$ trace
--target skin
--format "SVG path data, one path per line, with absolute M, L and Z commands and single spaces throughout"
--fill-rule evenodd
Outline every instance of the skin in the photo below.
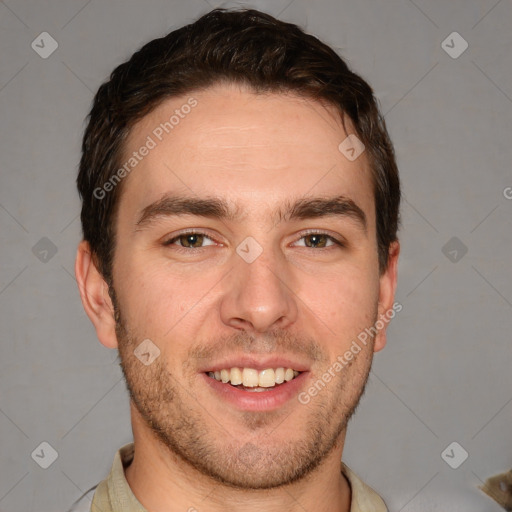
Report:
M 374 353 L 386 346 L 385 326 L 306 406 L 293 398 L 276 411 L 245 412 L 221 400 L 205 383 L 199 369 L 231 354 L 286 355 L 307 363 L 309 370 L 304 390 L 317 380 L 350 345 L 357 335 L 393 306 L 397 275 L 398 241 L 390 245 L 388 268 L 379 274 L 374 203 L 370 173 L 364 153 L 352 163 L 337 148 L 347 135 L 335 108 L 289 94 L 256 95 L 247 88 L 224 84 L 191 94 L 199 104 L 125 177 L 116 224 L 118 233 L 113 266 L 113 281 L 120 320 L 116 326 L 113 304 L 105 281 L 95 266 L 87 242 L 79 244 L 75 269 L 84 307 L 96 329 L 99 340 L 108 348 L 118 348 L 131 396 L 131 415 L 136 451 L 133 463 L 126 470 L 126 477 L 136 497 L 151 512 L 187 510 L 212 511 L 235 509 L 242 511 L 350 510 L 350 486 L 339 470 L 348 420 L 363 393 Z M 198 197 L 219 196 L 240 207 L 241 217 L 236 220 L 221 220 L 189 215 L 176 217 L 161 216 L 144 226 L 136 226 L 142 210 L 166 193 L 182 193 Z M 271 214 L 277 207 L 304 195 L 329 197 L 340 194 L 353 200 L 366 213 L 367 231 L 349 216 L 276 221 Z M 141 146 L 152 131 L 185 103 L 188 96 L 167 100 L 133 128 L 126 142 L 125 157 Z M 132 352 L 147 337 L 160 349 L 160 355 L 151 366 L 142 365 Z M 264 250 L 250 265 L 238 255 L 235 248 L 250 235 Z M 191 227 L 209 235 L 186 249 L 186 236 L 170 245 L 163 244 Z M 346 241 L 342 248 L 320 236 L 319 248 L 303 231 L 311 228 Z M 350 122 L 346 119 L 347 133 L 355 133 Z

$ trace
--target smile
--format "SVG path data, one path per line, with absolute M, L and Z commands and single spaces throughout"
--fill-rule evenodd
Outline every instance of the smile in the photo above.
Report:
M 252 368 L 242 368 L 235 367 L 228 369 L 223 369 L 212 372 L 208 372 L 209 377 L 225 384 L 230 384 L 233 386 L 246 391 L 255 391 L 257 392 L 266 391 L 274 388 L 297 377 L 302 372 L 288 368 L 281 367 L 275 368 L 269 368 L 259 371 Z
M 249 367 L 232 366 L 234 367 L 205 372 L 201 374 L 204 382 L 216 398 L 238 410 L 257 412 L 266 412 L 279 409 L 284 406 L 291 406 L 294 402 L 300 406 L 297 396 L 307 384 L 310 372 L 306 370 L 295 370 L 289 367 L 280 366 L 275 368 L 267 368 L 260 370 Z

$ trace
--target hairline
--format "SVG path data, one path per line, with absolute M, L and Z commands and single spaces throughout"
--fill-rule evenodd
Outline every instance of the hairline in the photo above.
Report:
M 285 84 L 266 85 L 259 87 L 243 77 L 218 76 L 202 85 L 184 89 L 177 94 L 162 94 L 144 115 L 134 118 L 124 127 L 124 133 L 120 133 L 120 144 L 115 156 L 115 161 L 112 169 L 117 169 L 121 164 L 128 150 L 128 144 L 132 142 L 131 137 L 137 126 L 145 120 L 165 103 L 169 101 L 187 97 L 199 92 L 207 91 L 219 86 L 238 86 L 243 90 L 259 95 L 271 95 L 293 97 L 313 101 L 330 111 L 329 106 L 338 116 L 344 131 L 348 134 L 345 122 L 347 117 L 357 132 L 357 126 L 348 113 L 342 109 L 340 105 L 326 97 Z M 111 233 L 109 261 L 107 270 L 109 277 L 112 282 L 116 249 L 117 228 L 119 211 L 123 191 L 131 175 L 127 175 L 112 191 L 112 207 L 108 227 Z M 375 233 L 377 240 L 377 250 L 380 254 L 376 197 L 377 179 L 376 172 L 372 159 L 368 158 L 366 152 L 362 155 L 365 168 L 369 173 L 371 191 L 373 199 L 375 222 Z M 112 172 L 109 177 L 116 173 Z

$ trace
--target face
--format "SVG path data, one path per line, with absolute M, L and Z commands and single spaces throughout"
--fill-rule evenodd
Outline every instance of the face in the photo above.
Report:
M 290 483 L 308 474 L 335 449 L 366 384 L 374 350 L 383 348 L 383 333 L 372 339 L 341 369 L 335 365 L 363 330 L 375 324 L 379 314 L 390 308 L 394 290 L 393 274 L 379 275 L 374 206 L 370 173 L 364 153 L 352 162 L 337 147 L 347 136 L 336 110 L 311 100 L 283 94 L 260 95 L 234 86 L 220 85 L 190 95 L 197 102 L 192 108 L 189 96 L 168 100 L 134 127 L 126 143 L 125 161 L 143 146 L 152 147 L 124 180 L 118 213 L 113 278 L 119 320 L 116 330 L 122 364 L 135 408 L 145 424 L 173 453 L 206 475 L 232 486 L 243 488 L 268 488 Z M 144 364 L 134 353 L 144 339 L 146 363 L 157 356 L 151 364 Z M 167 132 L 160 126 L 176 113 L 180 120 Z M 305 400 L 305 394 L 320 379 L 323 383 Z M 355 133 L 347 119 L 347 133 Z M 330 370 L 328 383 L 323 375 Z

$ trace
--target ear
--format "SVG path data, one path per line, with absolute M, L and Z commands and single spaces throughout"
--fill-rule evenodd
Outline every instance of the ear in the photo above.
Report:
M 115 321 L 114 310 L 112 302 L 108 292 L 108 285 L 94 263 L 91 250 L 87 241 L 81 241 L 78 247 L 75 264 L 75 274 L 78 285 L 82 303 L 85 311 L 95 328 L 99 341 L 108 348 L 117 348 L 117 338 L 115 332 Z
M 386 269 L 379 279 L 380 285 L 379 291 L 378 314 L 378 318 L 379 326 L 382 322 L 385 326 L 380 329 L 375 338 L 374 347 L 374 353 L 382 350 L 386 344 L 386 330 L 390 319 L 394 317 L 396 311 L 402 310 L 400 305 L 393 307 L 397 281 L 397 272 L 398 260 L 400 249 L 400 245 L 398 241 L 390 243 L 388 258 L 388 264 Z

